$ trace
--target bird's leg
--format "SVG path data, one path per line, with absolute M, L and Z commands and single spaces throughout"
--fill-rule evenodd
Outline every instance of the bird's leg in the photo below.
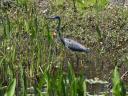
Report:
M 79 72 L 78 73 L 79 70 L 79 58 L 77 54 L 78 53 L 75 53 L 76 57 L 76 69 L 78 74 Z

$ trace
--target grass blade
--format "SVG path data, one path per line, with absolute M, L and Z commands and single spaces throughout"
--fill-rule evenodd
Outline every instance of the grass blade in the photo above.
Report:
M 113 85 L 112 92 L 114 96 L 126 96 L 126 90 L 122 81 L 120 78 L 120 75 L 118 71 L 118 67 L 115 67 L 113 74 L 113 79 L 112 77 Z
M 13 79 L 10 83 L 4 96 L 14 96 L 16 84 L 16 79 Z

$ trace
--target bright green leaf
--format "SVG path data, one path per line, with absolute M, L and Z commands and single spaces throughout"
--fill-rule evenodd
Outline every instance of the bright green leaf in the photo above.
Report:
M 16 84 L 16 79 L 13 79 L 10 83 L 4 96 L 14 96 Z

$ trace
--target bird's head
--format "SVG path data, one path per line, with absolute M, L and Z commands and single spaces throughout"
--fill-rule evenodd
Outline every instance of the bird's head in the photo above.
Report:
M 47 19 L 55 19 L 60 20 L 60 16 L 55 16 L 51 17 L 47 17 Z

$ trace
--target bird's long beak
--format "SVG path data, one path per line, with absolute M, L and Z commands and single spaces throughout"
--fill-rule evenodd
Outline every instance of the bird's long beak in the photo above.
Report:
M 46 17 L 46 19 L 56 19 L 53 17 Z

